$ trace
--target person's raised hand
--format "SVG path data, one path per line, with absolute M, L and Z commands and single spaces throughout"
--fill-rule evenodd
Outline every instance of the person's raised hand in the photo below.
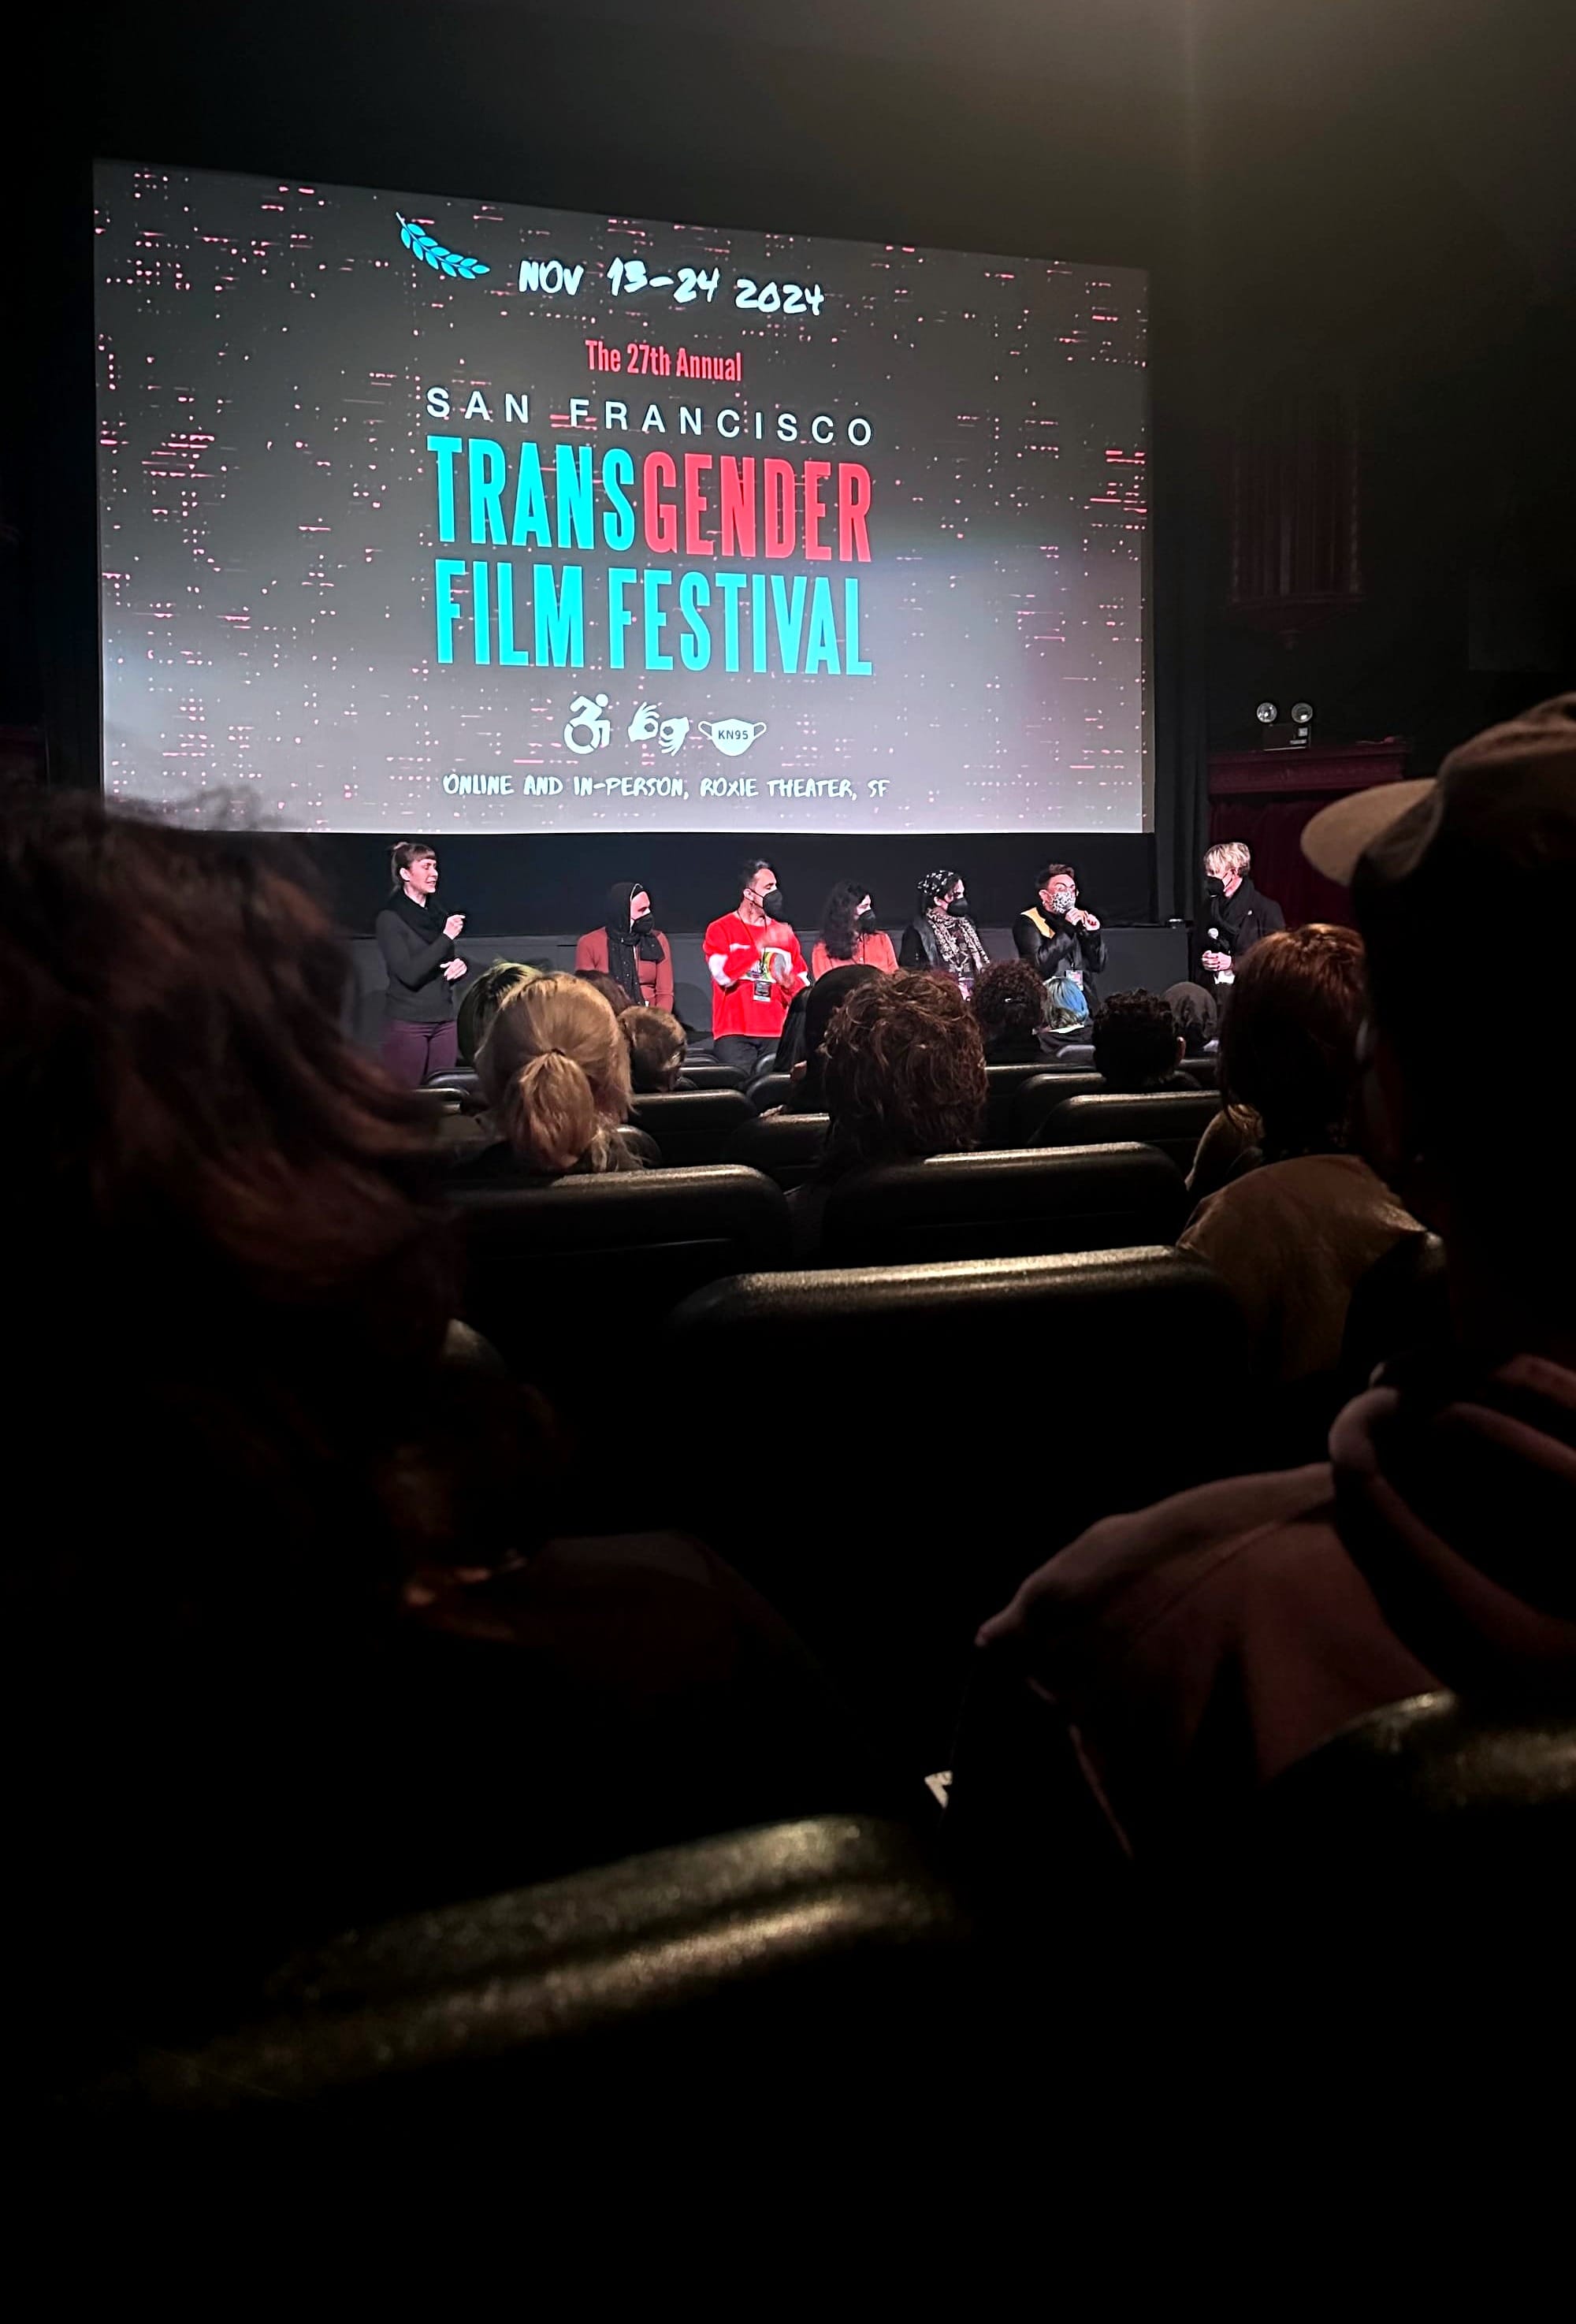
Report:
M 465 915 L 462 913 L 452 913 L 444 922 L 444 934 L 451 940 L 456 939 L 462 932 L 465 923 Z

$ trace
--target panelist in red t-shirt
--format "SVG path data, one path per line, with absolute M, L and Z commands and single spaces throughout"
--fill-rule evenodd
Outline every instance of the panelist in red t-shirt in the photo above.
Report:
M 809 983 L 809 972 L 793 928 L 781 918 L 783 901 L 771 864 L 757 859 L 745 866 L 740 903 L 736 909 L 713 922 L 705 933 L 704 946 L 713 983 L 714 1049 L 719 1062 L 742 1070 L 750 1081 L 759 1073 L 776 1048 L 789 1001 Z

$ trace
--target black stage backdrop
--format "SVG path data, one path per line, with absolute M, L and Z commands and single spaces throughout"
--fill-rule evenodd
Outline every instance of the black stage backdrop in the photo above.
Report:
M 1087 908 L 1112 922 L 1143 922 L 1155 917 L 1153 838 L 1136 835 L 1050 835 L 1038 851 L 1018 835 L 850 837 L 798 834 L 779 837 L 669 835 L 548 838 L 515 835 L 447 835 L 438 840 L 442 902 L 466 914 L 468 937 L 499 936 L 526 929 L 582 930 L 602 924 L 605 891 L 613 880 L 645 881 L 660 922 L 672 930 L 698 930 L 737 900 L 742 863 L 758 854 L 770 860 L 779 877 L 790 920 L 807 942 L 818 929 L 822 903 L 834 881 L 849 877 L 870 888 L 882 925 L 898 927 L 912 915 L 917 881 L 927 871 L 945 867 L 963 873 L 979 923 L 1003 926 L 1033 900 L 1038 873 L 1048 859 L 1073 862 Z M 364 934 L 390 884 L 389 847 L 394 835 L 336 835 L 303 839 L 347 931 Z

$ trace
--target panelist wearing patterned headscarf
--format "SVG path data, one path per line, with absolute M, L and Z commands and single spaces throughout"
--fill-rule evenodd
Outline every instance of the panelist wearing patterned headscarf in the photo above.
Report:
M 930 970 L 950 975 L 966 994 L 990 962 L 967 906 L 964 880 L 956 872 L 944 869 L 926 874 L 917 886 L 916 916 L 904 932 L 899 962 L 904 969 Z

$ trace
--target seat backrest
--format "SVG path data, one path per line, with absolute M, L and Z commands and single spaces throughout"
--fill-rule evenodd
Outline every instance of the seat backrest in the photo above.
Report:
M 1175 1164 L 1153 1148 L 1134 1143 L 1060 1150 L 1038 1148 L 935 1157 L 862 1172 L 832 1187 L 822 1221 L 821 1256 L 827 1263 L 852 1266 L 1094 1250 L 1174 1242 L 1186 1213 L 1185 1185 Z
M 823 1112 L 784 1112 L 757 1118 L 741 1127 L 731 1140 L 726 1159 L 762 1171 L 786 1191 L 804 1183 L 820 1164 L 829 1128 L 829 1116 Z
M 1017 1093 L 1034 1079 L 1054 1074 L 1063 1078 L 1048 1056 L 1034 1064 L 987 1065 L 988 1101 L 982 1144 L 993 1149 L 1015 1143 L 1015 1112 Z
M 429 1088 L 448 1090 L 457 1093 L 463 1098 L 481 1099 L 483 1095 L 479 1074 L 473 1070 L 461 1068 L 431 1076 L 425 1085 Z
M 684 1078 L 698 1090 L 723 1089 L 743 1091 L 746 1085 L 745 1074 L 737 1068 L 702 1059 L 687 1060 L 682 1067 Z
M 1100 1093 L 1105 1089 L 1102 1077 L 1091 1069 L 1039 1069 L 1029 1070 L 1013 1090 L 1006 1131 L 998 1144 L 1032 1146 L 1051 1112 L 1074 1096 Z
M 1220 1110 L 1220 1097 L 1212 1092 L 1169 1091 L 1145 1094 L 1103 1093 L 1074 1096 L 1048 1113 L 1037 1135 L 1037 1143 L 1066 1146 L 1137 1140 L 1158 1147 L 1185 1174 L 1192 1167 L 1198 1143 L 1209 1122 Z
M 1218 1055 L 1214 1053 L 1205 1053 L 1184 1057 L 1180 1062 L 1177 1069 L 1202 1089 L 1213 1091 L 1219 1088 L 1219 1066 Z
M 641 1314 L 656 1322 L 697 1287 L 740 1270 L 777 1267 L 788 1254 L 789 1220 L 782 1192 L 759 1172 L 731 1166 L 566 1177 L 547 1186 L 456 1188 L 451 1201 L 463 1230 L 466 1264 L 462 1314 L 498 1349 L 513 1370 L 551 1393 L 587 1379 L 606 1385 L 606 1339 L 610 1316 Z
M 786 1102 L 791 1086 L 791 1074 L 773 1072 L 764 1075 L 751 1084 L 748 1093 L 750 1103 L 756 1111 L 760 1112 L 780 1106 Z
M 944 1766 L 974 1631 L 1028 1572 L 1097 1516 L 1144 1504 L 1238 1462 L 1251 1439 L 1252 1382 L 1244 1382 L 1230 1443 L 1186 1386 L 1241 1329 L 1236 1305 L 1212 1268 L 1175 1248 L 746 1276 L 701 1290 L 672 1314 L 665 1339 L 668 1376 L 761 1380 L 761 1414 L 777 1410 L 772 1397 L 819 1382 L 789 1433 L 799 1452 L 791 1483 L 755 1498 L 747 1528 L 738 1524 L 738 1474 L 687 1478 L 682 1521 L 727 1545 L 727 1554 L 869 1702 L 878 1693 L 890 1732 L 931 1766 Z M 829 1490 L 836 1494 L 837 1523 L 816 1517 Z
M 690 2126 L 714 2131 L 720 2107 L 754 2139 L 767 2130 L 787 2084 L 858 2072 L 862 2089 L 881 2092 L 908 2052 L 917 2084 L 935 2061 L 913 2028 L 950 2001 L 968 1954 L 966 1914 L 906 1829 L 867 1817 L 826 1816 L 690 1842 L 534 1886 L 360 1930 L 290 1963 L 270 1981 L 271 2013 L 199 2048 L 150 2050 L 124 2079 L 119 2103 L 144 2125 L 203 2116 L 217 2138 L 271 2111 L 300 2123 L 312 2113 L 432 2128 L 438 2122 L 521 2152 L 520 2118 L 543 2115 L 555 2142 L 567 2119 L 608 2127 L 658 2090 L 664 2111 L 683 2094 Z M 917 2090 L 905 2089 L 889 2128 L 897 2135 Z M 751 2059 L 747 2089 L 738 2080 L 740 2056 Z
M 631 1122 L 654 1139 L 668 1167 L 684 1167 L 720 1162 L 734 1132 L 751 1118 L 751 1107 L 742 1093 L 730 1088 L 642 1095 L 631 1100 Z
M 1359 1279 L 1352 1293 L 1344 1332 L 1340 1369 L 1340 1386 L 1348 1397 L 1361 1392 L 1379 1365 L 1449 1339 L 1451 1319 L 1445 1246 L 1435 1234 L 1420 1233 L 1404 1236 Z
M 1400 2007 L 1421 2012 L 1424 2037 L 1437 2047 L 1442 2006 L 1454 2038 L 1469 2023 L 1498 2051 L 1509 2037 L 1508 2008 L 1530 2008 L 1546 2031 L 1568 2012 L 1568 1872 L 1576 1841 L 1576 1702 L 1569 1693 L 1559 1706 L 1476 1707 L 1442 1690 L 1396 1702 L 1355 1720 L 1276 1778 L 1261 1795 L 1239 1858 L 1241 1901 L 1276 1930 L 1294 1931 L 1324 1975 L 1346 1962 L 1349 1982 L 1334 1998 L 1376 2008 L 1387 2024 Z

